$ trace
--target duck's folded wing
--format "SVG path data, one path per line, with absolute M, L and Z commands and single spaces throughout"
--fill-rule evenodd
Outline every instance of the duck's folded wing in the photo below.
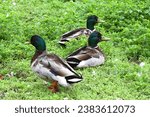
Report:
M 76 38 L 77 38 L 82 35 L 90 35 L 91 34 L 91 30 L 90 30 L 86 28 L 80 28 L 67 32 L 61 36 L 61 38 L 59 42 L 59 44 L 65 45 L 65 43 L 70 41 L 71 39 Z
M 43 70 L 43 76 L 47 77 L 51 77 L 54 80 L 58 81 L 58 83 L 64 86 L 69 86 L 69 84 L 77 83 L 81 81 L 83 80 L 81 79 L 83 79 L 81 75 L 77 74 L 73 69 L 73 68 L 70 67 L 69 64 L 57 56 L 53 54 L 51 54 L 46 56 L 40 60 L 40 63 L 43 69 L 42 72 Z
M 95 49 L 91 49 L 86 46 L 85 46 L 81 48 L 69 55 L 66 59 L 69 65 L 74 68 L 78 65 L 79 65 L 80 62 L 87 60 L 93 57 L 98 57 L 97 52 Z
M 77 50 L 68 56 L 66 59 L 69 65 L 74 68 L 78 67 L 82 67 L 93 66 L 98 65 L 104 63 L 104 56 L 102 52 L 98 47 L 92 48 L 88 46 L 84 46 L 86 47 L 83 47 Z
M 98 58 L 97 53 L 99 52 L 95 49 L 90 48 L 86 46 L 85 46 L 83 47 L 82 47 L 75 51 L 66 58 L 66 59 L 71 58 L 76 58 L 80 60 L 85 60 L 90 58 L 94 56 L 95 58 L 97 56 Z
M 70 65 L 68 65 L 68 63 L 54 54 L 49 55 L 45 56 L 45 57 L 40 63 L 45 67 L 48 69 L 49 69 L 50 72 L 57 76 L 65 77 L 74 76 L 78 77 L 82 77 L 83 76 L 78 75 Z

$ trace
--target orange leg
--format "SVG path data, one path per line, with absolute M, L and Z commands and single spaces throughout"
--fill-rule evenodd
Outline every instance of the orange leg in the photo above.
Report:
M 58 86 L 58 82 L 56 81 L 52 81 L 52 82 L 51 86 L 50 86 L 47 88 L 53 92 L 51 93 L 55 93 L 59 91 Z

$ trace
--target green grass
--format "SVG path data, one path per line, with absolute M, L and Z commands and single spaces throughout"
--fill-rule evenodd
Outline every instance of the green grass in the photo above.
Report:
M 29 1 L 25 0 L 5 0 L 0 1 L 0 73 L 3 77 L 3 80 L 0 80 L 0 99 L 63 99 L 115 99 L 150 99 L 150 26 L 150 2 L 145 0 L 141 1 L 137 0 L 126 0 L 126 2 L 119 0 L 77 0 L 74 2 L 67 0 L 38 0 L 40 1 L 32 0 Z M 105 21 L 105 23 L 96 25 L 96 29 L 102 33 L 103 35 L 111 38 L 111 42 L 103 42 L 99 44 L 106 56 L 106 61 L 104 65 L 90 68 L 78 69 L 77 72 L 83 74 L 84 80 L 70 88 L 60 87 L 60 93 L 53 94 L 46 88 L 50 85 L 45 83 L 34 73 L 33 73 L 30 67 L 30 60 L 34 53 L 34 47 L 30 45 L 25 44 L 26 41 L 30 39 L 32 35 L 37 34 L 44 38 L 46 42 L 48 51 L 56 54 L 63 58 L 76 49 L 86 44 L 86 40 L 84 36 L 80 41 L 74 40 L 67 44 L 68 48 L 63 48 L 57 44 L 60 37 L 63 33 L 69 30 L 85 26 L 85 21 L 87 16 L 94 14 Z M 142 67 L 138 64 L 142 62 L 146 64 Z M 14 76 L 9 76 L 9 74 L 13 71 Z

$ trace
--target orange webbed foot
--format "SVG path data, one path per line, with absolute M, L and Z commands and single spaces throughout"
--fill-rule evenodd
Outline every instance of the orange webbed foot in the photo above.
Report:
M 53 81 L 51 85 L 51 86 L 48 87 L 49 90 L 53 92 L 52 93 L 60 92 L 59 91 L 58 86 L 58 82 L 57 81 Z

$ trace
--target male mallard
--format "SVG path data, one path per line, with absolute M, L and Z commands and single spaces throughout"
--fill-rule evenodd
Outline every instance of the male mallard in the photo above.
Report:
M 69 86 L 74 83 L 80 82 L 82 80 L 82 76 L 78 75 L 68 64 L 68 63 L 56 55 L 54 54 L 48 54 L 46 50 L 46 46 L 45 42 L 40 36 L 34 35 L 33 37 L 32 35 L 30 42 L 36 49 L 34 56 L 32 57 L 31 64 L 32 70 L 37 73 L 41 76 L 43 80 L 48 81 L 52 81 L 52 85 L 48 88 L 53 92 L 57 92 L 58 90 L 58 84 L 59 84 L 66 87 Z
M 62 35 L 60 40 L 59 43 L 60 44 L 64 46 L 65 46 L 65 43 L 68 42 L 69 42 L 69 40 L 73 38 L 77 38 L 81 35 L 85 35 L 89 36 L 95 29 L 94 30 L 94 25 L 99 22 L 98 19 L 99 18 L 95 15 L 92 15 L 88 17 L 87 20 L 86 28 L 79 28 L 68 32 Z M 101 22 L 103 22 L 102 19 Z
M 92 33 L 91 34 L 88 39 L 88 45 L 81 48 L 77 50 L 68 56 L 66 59 L 69 65 L 74 68 L 76 67 L 78 68 L 91 66 L 95 66 L 100 65 L 104 63 L 105 59 L 104 55 L 100 49 L 97 44 L 102 41 L 109 41 L 105 39 L 102 39 L 102 35 L 99 32 L 95 31 Z

